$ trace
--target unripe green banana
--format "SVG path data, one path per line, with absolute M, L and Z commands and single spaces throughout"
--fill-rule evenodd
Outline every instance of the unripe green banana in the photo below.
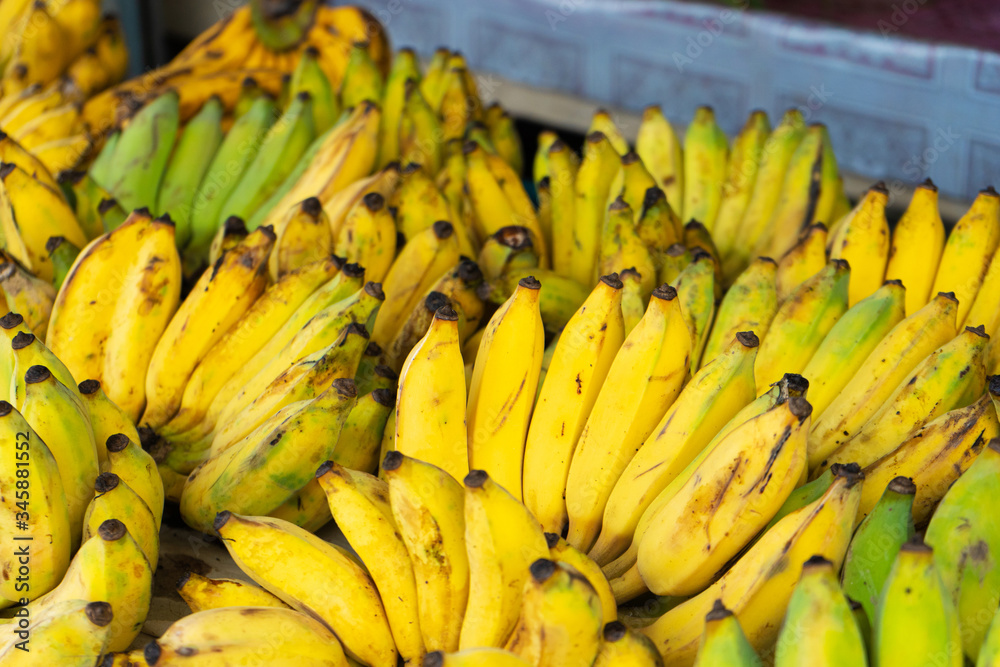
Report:
M 713 609 L 705 616 L 705 627 L 699 645 L 694 667 L 762 667 L 763 663 L 745 636 L 735 615 L 724 606 L 721 600 L 716 600 Z

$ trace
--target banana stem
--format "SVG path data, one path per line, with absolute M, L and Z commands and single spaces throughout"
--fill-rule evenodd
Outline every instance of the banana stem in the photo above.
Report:
M 253 24 L 258 37 L 267 48 L 274 51 L 284 51 L 295 47 L 302 41 L 312 25 L 318 4 L 318 0 L 250 0 L 251 15 Z

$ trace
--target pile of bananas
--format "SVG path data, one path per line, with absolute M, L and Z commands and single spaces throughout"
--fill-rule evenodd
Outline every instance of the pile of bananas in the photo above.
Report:
M 86 100 L 123 80 L 128 61 L 128 56 L 119 22 L 115 17 L 102 17 L 100 0 L 11 0 L 0 7 L 0 35 L 4 36 L 0 51 L 0 131 L 34 154 L 52 174 L 73 167 L 87 160 L 92 147 L 91 128 L 82 117 L 82 106 Z

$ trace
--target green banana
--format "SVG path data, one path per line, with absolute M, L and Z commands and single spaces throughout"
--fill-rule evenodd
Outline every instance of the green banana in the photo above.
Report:
M 311 109 L 315 134 L 321 134 L 334 125 L 340 113 L 339 102 L 337 95 L 319 63 L 320 52 L 317 48 L 310 46 L 304 50 L 292 75 L 290 86 L 290 93 L 294 99 L 301 92 L 307 92 L 312 100 Z

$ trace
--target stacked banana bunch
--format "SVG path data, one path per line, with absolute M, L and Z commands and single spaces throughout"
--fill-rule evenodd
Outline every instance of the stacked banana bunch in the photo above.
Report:
M 0 391 L 0 487 L 4 490 L 0 504 L 5 533 L 0 558 L 9 574 L 3 580 L 0 608 L 8 609 L 3 624 L 5 637 L 0 652 L 3 665 L 36 664 L 64 665 L 87 656 L 90 665 L 103 652 L 125 650 L 138 635 L 148 612 L 159 551 L 159 534 L 164 499 L 162 483 L 152 457 L 140 447 L 135 425 L 106 395 L 99 381 L 89 380 L 77 384 L 65 365 L 30 331 L 21 315 L 10 313 L 1 318 Z
M 128 56 L 119 22 L 115 17 L 102 17 L 100 0 L 13 0 L 0 7 L 0 35 L 4 35 L 0 55 L 0 130 L 25 149 L 32 151 L 51 173 L 74 167 L 86 161 L 92 149 L 91 129 L 82 117 L 82 106 L 86 100 L 124 79 Z

